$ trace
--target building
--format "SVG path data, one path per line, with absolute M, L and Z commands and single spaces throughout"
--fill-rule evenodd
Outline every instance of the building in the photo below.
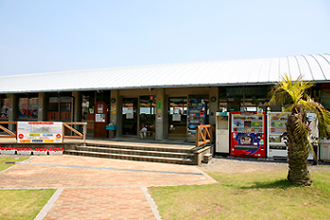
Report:
M 316 101 L 320 101 L 326 108 L 330 108 L 330 54 L 319 54 L 260 59 L 251 59 L 204 62 L 171 64 L 87 70 L 4 76 L 0 77 L 0 98 L 1 108 L 0 121 L 88 121 L 88 136 L 94 136 L 101 131 L 95 131 L 97 124 L 103 123 L 105 131 L 105 124 L 112 124 L 117 126 L 116 137 L 140 137 L 140 131 L 143 127 L 147 128 L 148 134 L 146 138 L 150 136 L 156 140 L 173 139 L 185 139 L 194 141 L 193 137 L 194 129 L 198 124 L 215 124 L 215 113 L 219 111 L 232 111 L 237 110 L 254 111 L 258 108 L 262 108 L 266 111 L 280 111 L 282 106 L 270 106 L 267 92 L 279 79 L 284 73 L 288 73 L 295 79 L 301 74 L 307 80 L 315 82 L 315 86 L 311 89 L 310 94 Z M 10 129 L 15 130 L 14 125 L 8 125 Z M 107 131 L 102 137 L 107 138 Z M 101 106 L 105 106 L 105 110 L 101 110 Z

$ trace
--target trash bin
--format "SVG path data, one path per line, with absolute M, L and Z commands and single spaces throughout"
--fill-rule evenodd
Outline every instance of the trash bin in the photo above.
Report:
M 106 128 L 107 131 L 108 129 L 109 133 L 109 137 L 110 139 L 115 138 L 116 133 L 117 125 L 107 125 Z
M 325 161 L 330 161 L 330 139 L 326 138 L 325 138 L 320 141 L 320 160 Z

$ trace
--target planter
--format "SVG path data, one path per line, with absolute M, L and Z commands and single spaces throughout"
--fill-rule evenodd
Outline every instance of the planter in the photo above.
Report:
M 17 154 L 20 155 L 31 155 L 32 151 L 17 151 Z
M 48 151 L 49 153 L 49 155 L 62 155 L 63 153 L 63 151 Z
M 1 154 L 6 155 L 15 155 L 16 150 L 1 150 Z
M 47 155 L 47 151 L 32 151 L 33 155 L 39 156 L 40 155 Z

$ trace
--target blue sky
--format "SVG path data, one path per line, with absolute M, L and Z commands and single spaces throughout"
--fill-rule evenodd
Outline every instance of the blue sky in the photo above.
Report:
M 330 53 L 330 0 L 198 0 L 96 0 L 92 1 L 75 0 L 0 0 L 0 75 L 7 75 L 100 68 L 190 62 L 237 59 L 276 57 L 306 54 L 325 53 Z

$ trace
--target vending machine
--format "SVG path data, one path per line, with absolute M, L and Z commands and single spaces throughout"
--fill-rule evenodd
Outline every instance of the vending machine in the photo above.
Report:
M 307 117 L 309 122 L 310 135 L 310 139 L 312 143 L 314 142 L 317 146 L 318 144 L 319 133 L 318 126 L 318 119 L 316 114 L 314 113 L 307 113 Z M 311 150 L 308 157 L 308 160 L 312 160 L 314 159 L 314 155 L 312 150 Z M 318 148 L 317 148 L 315 153 L 317 154 L 315 155 L 319 155 L 318 150 Z
M 287 131 L 286 127 L 286 123 L 288 118 L 289 113 L 283 113 L 280 116 L 281 112 L 270 112 L 267 114 L 268 122 L 268 130 L 267 137 L 268 135 L 267 150 L 267 156 L 268 158 L 279 159 L 286 159 L 287 157 L 287 147 L 285 143 L 285 137 L 281 136 Z
M 320 156 L 319 158 L 320 160 L 329 162 L 330 160 L 330 139 L 328 138 L 323 138 L 320 142 Z
M 230 155 L 233 156 L 246 157 L 265 158 L 266 154 L 265 135 L 265 130 L 266 118 L 264 112 L 231 112 L 230 117 L 230 137 L 231 141 L 230 146 Z
M 216 138 L 215 153 L 224 154 L 228 155 L 230 146 L 229 145 L 229 113 L 227 112 L 216 112 Z
M 290 113 L 284 112 L 280 117 L 280 112 L 268 112 L 268 132 L 267 157 L 275 159 L 286 159 L 288 154 L 287 147 L 285 143 L 285 138 L 281 135 L 288 130 L 286 128 L 286 124 L 288 117 Z M 309 122 L 310 136 L 310 140 L 318 140 L 318 121 L 315 113 L 307 113 L 307 117 Z M 308 158 L 308 160 L 313 160 L 314 154 L 313 156 L 313 151 L 310 151 Z

